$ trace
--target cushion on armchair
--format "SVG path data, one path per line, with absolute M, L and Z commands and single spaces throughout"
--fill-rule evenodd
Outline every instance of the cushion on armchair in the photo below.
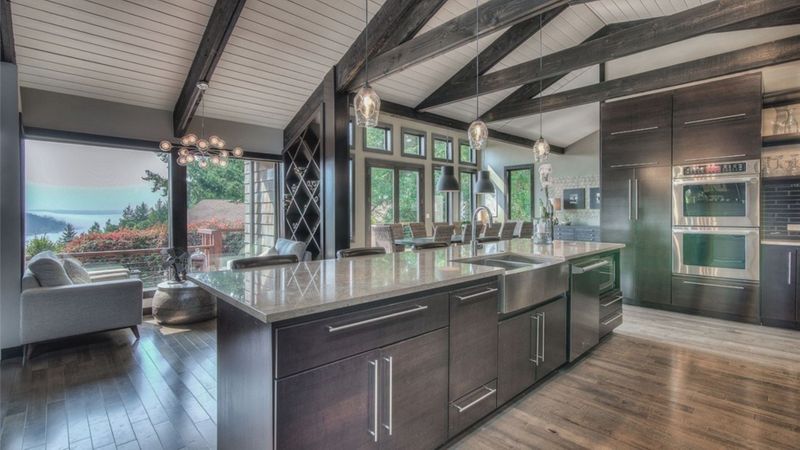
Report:
M 289 240 L 287 239 L 279 238 L 276 242 L 275 248 L 279 255 L 294 255 L 298 257 L 298 261 L 302 261 L 306 260 L 306 244 L 303 242 Z
M 33 257 L 28 265 L 28 269 L 35 277 L 41 287 L 53 287 L 64 286 L 73 284 L 64 267 L 61 262 L 56 258 L 47 254 L 52 252 L 43 252 Z
M 92 282 L 92 279 L 89 273 L 77 259 L 70 257 L 65 257 L 63 260 L 63 266 L 66 272 L 73 284 L 86 284 Z

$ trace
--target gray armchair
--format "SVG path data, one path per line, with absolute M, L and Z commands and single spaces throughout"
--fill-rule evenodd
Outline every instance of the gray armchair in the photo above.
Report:
M 141 280 L 133 279 L 106 281 L 50 287 L 41 287 L 37 279 L 30 271 L 26 271 L 22 281 L 20 335 L 24 348 L 23 363 L 28 360 L 36 343 L 65 337 L 123 328 L 130 328 L 136 338 L 139 338 L 138 325 L 142 323 L 143 286 Z

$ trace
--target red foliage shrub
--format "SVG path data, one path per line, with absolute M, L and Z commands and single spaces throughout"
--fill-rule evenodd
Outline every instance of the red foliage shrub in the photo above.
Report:
M 64 251 L 68 253 L 74 253 L 119 250 L 141 249 L 166 247 L 168 244 L 168 234 L 166 225 L 158 225 L 147 229 L 140 230 L 126 229 L 105 233 L 85 233 L 77 237 L 70 242 L 66 244 Z

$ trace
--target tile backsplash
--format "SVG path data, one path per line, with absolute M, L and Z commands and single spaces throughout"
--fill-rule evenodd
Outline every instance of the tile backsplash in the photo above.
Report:
M 800 179 L 774 179 L 762 178 L 762 220 L 761 229 L 763 237 L 767 239 L 800 239 L 800 231 L 796 231 L 800 225 Z

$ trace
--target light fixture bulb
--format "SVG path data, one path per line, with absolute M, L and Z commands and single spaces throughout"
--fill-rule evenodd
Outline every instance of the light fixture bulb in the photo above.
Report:
M 219 136 L 213 135 L 208 138 L 208 141 L 211 146 L 217 147 L 220 140 Z
M 183 156 L 185 156 L 189 154 L 189 149 L 185 147 L 181 147 L 178 152 L 178 155 Z
M 196 143 L 197 148 L 201 150 L 207 150 L 209 147 L 209 143 L 207 140 L 203 139 L 199 139 Z
M 224 159 L 229 157 L 229 153 L 228 151 L 223 149 L 223 150 L 220 151 L 220 157 Z
M 216 145 L 214 146 L 220 149 L 224 148 L 226 143 L 225 142 L 225 141 L 220 138 L 218 138 L 218 141 Z
M 239 157 L 243 156 L 244 152 L 242 148 L 243 147 L 237 146 L 233 148 L 233 154 L 235 157 Z
M 211 157 L 211 163 L 215 165 L 219 165 L 221 160 L 219 156 L 215 155 Z
M 533 149 L 534 157 L 536 162 L 546 161 L 550 153 L 550 146 L 546 139 L 540 137 L 534 144 Z
M 373 127 L 377 125 L 380 111 L 381 100 L 376 91 L 369 86 L 369 84 L 364 84 L 357 92 L 353 102 L 356 118 L 356 125 L 359 127 Z
M 206 168 L 208 165 L 208 163 L 206 159 L 204 158 L 202 158 L 198 160 L 198 166 L 202 168 Z
M 228 161 L 227 158 L 224 158 L 220 159 L 219 165 L 222 167 L 226 167 L 228 165 Z
M 166 140 L 164 140 L 159 143 L 159 147 L 162 151 L 167 152 L 171 150 L 172 148 L 172 143 Z
M 482 120 L 478 119 L 471 123 L 468 130 L 468 134 L 470 145 L 474 150 L 479 151 L 484 149 L 488 138 L 488 127 Z
M 195 134 L 190 133 L 181 138 L 181 144 L 185 146 L 188 146 L 193 145 L 197 142 L 198 138 Z
M 189 163 L 193 162 L 196 160 L 195 156 L 191 154 L 187 154 L 185 157 L 186 161 Z
M 177 164 L 179 164 L 181 166 L 186 166 L 189 162 L 186 156 L 179 156 L 181 157 L 177 158 Z

